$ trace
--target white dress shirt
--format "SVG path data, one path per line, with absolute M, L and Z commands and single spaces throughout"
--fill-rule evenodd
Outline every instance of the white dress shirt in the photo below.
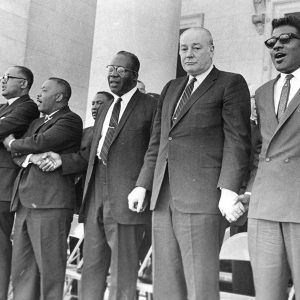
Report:
M 189 78 L 188 82 L 186 86 L 190 83 L 193 78 L 196 78 L 192 92 L 193 93 L 200 85 L 208 75 L 211 71 L 213 67 L 213 65 L 212 63 L 208 70 L 196 76 L 189 75 Z M 175 108 L 174 112 L 175 112 L 179 104 L 181 98 L 184 92 L 184 90 L 178 101 Z
M 113 94 L 114 98 L 114 100 L 107 113 L 103 123 L 101 135 L 98 146 L 97 151 L 97 155 L 100 160 L 100 155 L 101 151 L 105 138 L 109 125 L 113 109 L 114 106 L 119 98 L 122 98 L 119 116 L 119 121 L 118 119 L 119 122 L 129 102 L 133 95 L 137 90 L 137 87 L 135 87 L 128 92 L 120 97 L 120 96 Z
M 288 106 L 295 95 L 300 88 L 300 68 L 299 68 L 290 74 L 294 75 L 293 76 L 290 81 L 290 91 L 288 99 L 287 106 Z M 281 73 L 279 78 L 276 82 L 274 86 L 274 102 L 275 114 L 277 114 L 281 92 L 286 79 L 287 74 Z

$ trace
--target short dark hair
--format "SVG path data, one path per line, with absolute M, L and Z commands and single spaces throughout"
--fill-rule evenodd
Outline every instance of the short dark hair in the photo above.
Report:
M 298 32 L 299 35 L 300 33 L 300 19 L 292 15 L 287 16 L 282 18 L 274 19 L 272 21 L 272 30 L 281 26 L 283 26 L 288 25 L 296 28 Z
M 51 77 L 49 78 L 48 79 L 48 80 L 52 80 L 56 82 L 58 84 L 63 88 L 63 95 L 65 100 L 68 101 L 70 99 L 72 92 L 72 90 L 70 85 L 66 80 L 59 78 L 55 77 Z
M 132 62 L 133 66 L 133 70 L 137 72 L 137 73 L 139 72 L 140 64 L 138 57 L 134 54 L 126 51 L 120 51 L 116 54 L 119 55 L 123 55 L 129 57 Z
M 28 89 L 29 91 L 32 85 L 34 80 L 34 76 L 31 70 L 28 68 L 24 66 L 15 65 L 17 66 L 13 66 L 13 67 L 18 69 L 19 73 L 21 73 L 22 76 L 24 76 L 28 83 Z
M 113 99 L 115 97 L 113 95 L 108 92 L 104 91 L 100 91 L 95 94 L 97 95 L 102 94 L 106 96 L 108 99 L 109 100 Z

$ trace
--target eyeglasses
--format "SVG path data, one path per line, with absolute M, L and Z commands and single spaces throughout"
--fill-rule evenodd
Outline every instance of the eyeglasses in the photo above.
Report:
M 109 64 L 106 68 L 108 75 L 112 75 L 114 71 L 116 71 L 120 77 L 124 77 L 126 72 L 126 71 L 130 71 L 136 73 L 138 73 L 134 70 L 133 70 L 120 66 L 110 65 Z
M 270 49 L 274 47 L 278 40 L 282 44 L 286 44 L 290 42 L 292 38 L 293 39 L 300 39 L 296 34 L 292 33 L 284 33 L 277 37 L 272 37 L 267 40 L 264 42 L 266 46 L 266 47 Z
M 17 77 L 5 74 L 5 75 L 0 78 L 0 79 L 3 83 L 7 83 L 10 78 L 15 79 L 20 79 L 27 80 L 27 79 L 19 77 Z

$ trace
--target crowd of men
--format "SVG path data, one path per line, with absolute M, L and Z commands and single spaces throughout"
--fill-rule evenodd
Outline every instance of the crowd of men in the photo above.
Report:
M 2 95 L 8 102 L 0 107 L 0 170 L 2 177 L 0 204 L 0 300 L 6 300 L 11 275 L 14 300 L 62 300 L 67 252 L 67 239 L 76 202 L 74 178 L 76 174 L 86 173 L 79 216 L 85 227 L 81 296 L 83 300 L 103 299 L 110 272 L 109 300 L 135 299 L 141 246 L 152 217 L 153 275 L 154 300 L 215 300 L 219 299 L 219 253 L 227 224 L 245 218 L 249 205 L 248 222 L 249 249 L 257 300 L 285 300 L 288 281 L 292 279 L 296 295 L 300 297 L 300 191 L 299 187 L 300 149 L 300 20 L 290 16 L 272 21 L 272 36 L 264 42 L 270 53 L 273 64 L 280 74 L 257 90 L 255 95 L 258 136 L 251 146 L 250 96 L 247 84 L 242 75 L 218 70 L 213 64 L 214 47 L 212 35 L 206 28 L 191 28 L 181 34 L 179 51 L 182 65 L 188 76 L 171 80 L 165 86 L 158 100 L 137 88 L 140 63 L 136 55 L 126 51 L 116 53 L 107 67 L 107 78 L 111 94 L 103 91 L 96 94 L 92 104 L 92 113 L 95 120 L 94 126 L 83 130 L 81 118 L 69 109 L 68 102 L 71 96 L 71 87 L 65 79 L 51 77 L 44 82 L 35 104 L 28 95 L 33 79 L 32 71 L 22 66 L 15 66 L 8 69 L 2 79 Z M 14 222 L 13 248 L 10 238 Z

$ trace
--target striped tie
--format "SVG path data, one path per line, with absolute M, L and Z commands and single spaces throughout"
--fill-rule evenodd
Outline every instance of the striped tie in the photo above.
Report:
M 293 76 L 292 74 L 288 74 L 287 76 L 286 74 L 286 79 L 281 92 L 278 107 L 277 117 L 278 123 L 282 117 L 283 116 L 286 109 L 290 91 L 290 80 L 291 80 Z
M 118 98 L 115 104 L 114 105 L 107 132 L 105 136 L 104 142 L 102 148 L 101 147 L 100 157 L 104 164 L 108 163 L 107 162 L 107 160 L 109 149 L 111 145 L 115 130 L 118 124 L 118 122 L 120 111 L 122 98 Z
M 181 99 L 180 99 L 176 109 L 175 110 L 172 117 L 172 123 L 174 123 L 178 117 L 182 109 L 189 99 L 192 93 L 194 86 L 194 84 L 197 79 L 194 77 L 189 83 L 186 87 L 182 95 Z

